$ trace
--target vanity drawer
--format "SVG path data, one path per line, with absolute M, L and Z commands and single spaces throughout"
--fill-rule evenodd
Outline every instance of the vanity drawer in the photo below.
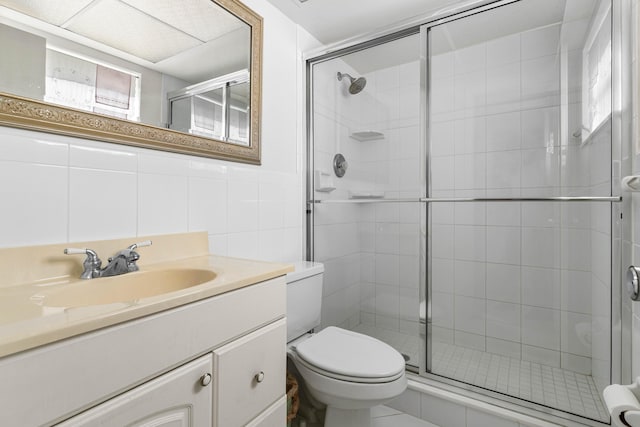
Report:
M 270 406 L 285 394 L 286 360 L 286 320 L 281 319 L 213 351 L 214 353 L 214 395 L 213 425 L 217 427 L 236 426 L 245 425 L 266 408 Z

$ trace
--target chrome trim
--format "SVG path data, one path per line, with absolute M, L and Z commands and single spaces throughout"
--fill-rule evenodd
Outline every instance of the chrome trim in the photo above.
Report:
M 630 265 L 627 270 L 625 283 L 628 296 L 634 301 L 638 301 L 640 298 L 640 268 L 633 265 Z
M 375 199 L 377 198 L 363 199 L 315 199 L 306 201 L 309 204 L 350 204 L 375 203 L 439 203 L 480 202 L 623 202 L 623 196 L 560 196 L 558 197 L 532 197 L 510 198 L 434 198 L 430 197 L 420 198 Z
M 429 211 L 429 205 L 425 204 L 420 210 L 420 221 L 419 228 L 421 234 L 419 240 L 419 304 L 425 303 L 425 314 L 426 322 L 419 322 L 419 337 L 421 345 L 419 349 L 419 373 L 423 374 L 431 369 L 431 358 L 429 357 L 431 346 L 431 311 L 430 307 L 431 301 L 430 287 L 431 279 L 431 260 L 430 254 L 431 233 L 428 233 L 430 216 Z M 429 55 L 430 51 L 428 29 L 424 24 L 420 29 L 420 120 L 419 139 L 422 152 L 421 159 L 420 176 L 423 187 L 422 194 L 429 196 L 431 191 L 430 166 L 429 111 L 430 102 Z
M 632 162 L 636 155 L 632 125 L 633 121 L 633 80 L 632 60 L 638 42 L 634 40 L 634 27 L 637 32 L 637 17 L 632 15 L 631 0 L 612 0 L 612 7 L 612 164 L 612 194 L 617 195 L 621 194 L 620 178 L 632 172 Z M 632 218 L 632 199 L 628 196 L 621 205 L 612 205 L 611 216 L 611 328 L 610 383 L 626 383 L 632 381 L 631 373 L 632 369 L 631 334 L 626 332 L 632 327 L 625 320 L 624 312 L 631 313 L 631 303 L 622 295 L 622 279 L 624 270 L 628 264 L 633 263 L 632 250 L 625 249 L 625 245 L 631 245 L 633 232 L 631 220 L 623 221 Z
M 417 203 L 421 202 L 421 198 L 399 198 L 395 199 L 371 198 L 365 199 L 314 199 L 306 201 L 309 204 L 347 204 L 380 203 Z
M 390 42 L 419 33 L 420 27 L 415 25 L 414 26 L 400 30 L 387 34 L 377 36 L 356 44 L 352 44 L 348 46 L 342 47 L 337 50 L 331 51 L 309 58 L 307 62 L 312 64 L 319 63 L 344 56 L 353 53 L 368 49 L 372 47 Z
M 347 39 L 328 46 L 324 46 L 307 52 L 303 59 L 310 61 L 325 60 L 335 58 L 382 43 L 413 34 L 417 34 L 422 26 L 427 26 L 437 25 L 445 22 L 492 8 L 497 4 L 508 4 L 519 0 L 469 0 L 463 4 L 455 5 L 441 9 L 433 13 L 416 16 L 404 21 L 397 22 L 387 27 Z
M 315 186 L 314 179 L 314 146 L 313 127 L 314 123 L 313 116 L 313 64 L 307 61 L 306 66 L 306 136 L 307 142 L 306 146 L 307 152 L 307 177 L 306 196 L 307 200 L 311 199 L 314 195 L 314 190 Z M 307 260 L 314 261 L 314 221 L 313 204 L 305 203 L 306 217 L 306 251 L 305 256 Z
M 558 197 L 531 197 L 509 198 L 428 198 L 420 199 L 421 202 L 433 203 L 442 202 L 548 202 L 546 201 L 556 202 L 622 202 L 622 196 L 566 196 L 568 197 L 560 196 Z

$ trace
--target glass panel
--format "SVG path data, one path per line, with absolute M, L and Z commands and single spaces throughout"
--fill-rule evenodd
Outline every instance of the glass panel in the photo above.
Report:
M 130 72 L 116 69 L 104 63 L 100 63 L 88 58 L 65 53 L 53 49 L 47 48 L 46 53 L 45 101 L 74 108 L 138 122 L 140 118 L 140 76 Z
M 221 139 L 224 137 L 223 123 L 224 87 L 198 94 L 193 96 L 193 113 L 191 118 L 192 122 L 192 128 L 189 132 L 202 136 L 206 136 Z
M 201 136 L 213 138 L 241 145 L 249 146 L 250 126 L 250 90 L 249 75 L 247 70 L 241 70 L 205 82 L 180 89 L 168 93 L 168 99 L 171 104 L 169 128 Z
M 404 355 L 410 365 L 418 367 L 421 348 L 419 307 L 420 289 L 424 288 L 420 265 L 426 259 L 419 253 L 424 236 L 420 231 L 423 205 L 416 200 L 426 194 L 424 175 L 424 145 L 420 141 L 420 35 L 411 36 L 313 65 L 313 154 L 314 190 L 311 197 L 318 200 L 343 200 L 347 203 L 315 204 L 313 210 L 313 260 L 325 263 L 322 326 L 336 325 L 374 336 L 392 345 Z M 346 173 L 341 178 L 335 174 L 333 165 L 336 154 L 342 154 L 347 162 Z M 413 197 L 416 201 L 412 203 L 354 203 L 367 198 L 374 202 Z
M 609 417 L 600 397 L 603 387 L 610 383 L 611 209 L 610 203 L 584 202 L 515 202 L 433 203 L 430 209 L 430 279 L 432 324 L 429 372 L 502 394 L 596 420 L 607 421 Z M 430 31 L 430 184 L 432 197 L 494 197 L 611 196 L 611 13 L 608 1 L 524 0 L 434 27 Z
M 170 128 L 176 130 L 202 136 L 216 138 L 220 139 L 224 138 L 224 96 L 225 86 L 195 95 L 170 100 L 171 104 L 171 121 Z
M 228 138 L 229 140 L 242 145 L 249 145 L 249 124 L 250 102 L 250 86 L 248 81 L 243 83 L 233 84 L 229 84 L 229 112 L 228 117 L 229 125 Z

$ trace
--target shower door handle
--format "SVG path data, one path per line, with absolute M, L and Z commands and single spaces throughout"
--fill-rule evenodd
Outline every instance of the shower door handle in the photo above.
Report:
M 640 268 L 633 266 L 629 266 L 627 270 L 626 279 L 625 285 L 626 283 L 627 292 L 629 296 L 632 300 L 636 301 L 640 300 Z

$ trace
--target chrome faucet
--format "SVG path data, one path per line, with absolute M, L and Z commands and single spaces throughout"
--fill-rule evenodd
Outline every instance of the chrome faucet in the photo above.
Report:
M 66 248 L 63 252 L 68 255 L 82 254 L 86 254 L 87 256 L 83 263 L 84 269 L 80 277 L 82 279 L 90 279 L 100 277 L 102 261 L 99 258 L 96 252 L 90 249 L 86 249 Z
M 139 260 L 140 256 L 135 250 L 137 248 L 151 245 L 152 241 L 149 240 L 137 243 L 131 245 L 127 248 L 118 252 L 112 257 L 108 259 L 108 265 L 102 270 L 102 262 L 95 251 L 88 249 L 65 248 L 64 253 L 69 255 L 82 254 L 86 254 L 86 258 L 83 263 L 84 270 L 79 278 L 84 279 L 90 279 L 102 277 L 106 277 L 119 275 L 140 270 L 135 262 Z

